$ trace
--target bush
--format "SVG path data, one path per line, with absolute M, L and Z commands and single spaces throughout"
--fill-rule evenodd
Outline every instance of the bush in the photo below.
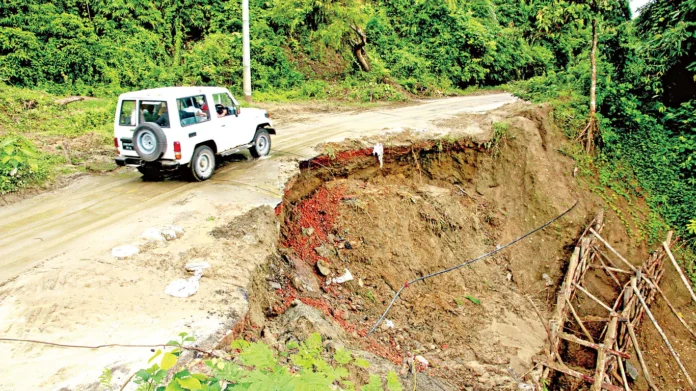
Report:
M 15 191 L 30 184 L 38 182 L 48 177 L 48 170 L 44 160 L 40 160 L 40 155 L 33 144 L 27 139 L 17 135 L 9 135 L 0 139 L 0 194 L 4 194 Z
M 217 358 L 205 361 L 207 369 L 206 373 L 192 373 L 186 369 L 175 372 L 170 370 L 176 366 L 187 342 L 195 341 L 193 337 L 181 332 L 177 341 L 170 341 L 168 345 L 173 346 L 173 350 L 166 352 L 159 350 L 150 358 L 149 362 L 161 357 L 158 363 L 137 372 L 134 379 L 139 391 L 202 390 L 218 391 L 253 390 L 274 390 L 279 391 L 312 390 L 321 391 L 333 389 L 342 390 L 355 390 L 357 384 L 350 380 L 352 371 L 368 368 L 369 364 L 366 360 L 354 357 L 341 347 L 327 360 L 321 355 L 324 351 L 320 334 L 315 333 L 302 343 L 290 342 L 286 345 L 287 349 L 276 354 L 265 343 L 236 340 L 230 346 L 235 352 L 230 360 Z M 369 374 L 369 382 L 360 386 L 363 391 L 383 391 L 383 381 L 377 376 Z M 403 391 L 395 372 L 389 372 L 385 382 L 388 391 Z M 112 388 L 110 371 L 106 369 L 99 381 L 107 388 Z

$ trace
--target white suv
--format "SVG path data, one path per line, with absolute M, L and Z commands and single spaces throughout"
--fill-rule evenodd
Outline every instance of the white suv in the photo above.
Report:
M 167 87 L 131 92 L 119 96 L 114 127 L 114 143 L 118 152 L 116 163 L 121 166 L 135 166 L 147 178 L 158 178 L 162 171 L 188 166 L 194 179 L 200 181 L 210 178 L 215 168 L 216 155 L 227 155 L 246 149 L 256 158 L 266 155 L 270 152 L 271 144 L 270 134 L 276 134 L 267 112 L 263 110 L 247 108 L 243 110 L 227 89 L 218 87 Z

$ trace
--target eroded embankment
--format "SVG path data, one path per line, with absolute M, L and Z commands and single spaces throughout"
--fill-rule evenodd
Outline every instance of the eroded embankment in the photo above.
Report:
M 561 278 L 571 245 L 597 205 L 581 196 L 575 186 L 572 161 L 555 151 L 553 136 L 535 111 L 505 117 L 505 134 L 498 134 L 496 144 L 451 139 L 428 140 L 385 148 L 382 168 L 370 149 L 344 150 L 303 163 L 301 173 L 288 184 L 283 203 L 275 210 L 281 222 L 280 257 L 267 264 L 255 280 L 247 323 L 239 331 L 250 338 L 261 337 L 268 343 L 280 345 L 318 330 L 328 341 L 362 351 L 379 369 L 395 365 L 407 385 L 413 377 L 404 368 L 416 356 L 422 356 L 430 365 L 422 367 L 429 383 L 419 383 L 419 389 L 465 388 L 484 389 L 508 388 L 515 383 L 510 368 L 521 377 L 534 368 L 533 357 L 544 352 L 546 332 L 526 294 L 531 296 L 543 313 L 551 310 L 554 286 Z M 577 198 L 581 201 L 571 215 L 507 251 L 463 269 L 408 287 L 387 317 L 394 327 L 384 325 L 369 337 L 365 336 L 396 292 L 408 280 L 455 265 L 490 250 L 542 224 L 572 205 Z M 344 275 L 348 270 L 354 279 L 344 283 L 331 283 L 331 279 Z

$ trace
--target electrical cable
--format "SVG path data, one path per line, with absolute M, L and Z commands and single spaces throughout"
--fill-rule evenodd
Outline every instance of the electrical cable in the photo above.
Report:
M 574 209 L 578 202 L 577 200 L 573 205 L 565 211 L 544 224 L 504 245 L 496 247 L 496 249 L 469 260 L 465 262 L 452 267 L 435 272 L 404 283 L 404 284 L 395 295 L 385 311 L 366 336 L 366 338 L 370 336 L 381 323 L 384 319 L 404 289 L 415 283 L 449 272 L 456 270 L 488 257 L 497 253 L 508 247 L 513 245 L 522 240 L 543 229 L 564 216 Z

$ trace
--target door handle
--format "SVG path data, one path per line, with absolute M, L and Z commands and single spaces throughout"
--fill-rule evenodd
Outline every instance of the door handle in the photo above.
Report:
M 223 124 L 222 126 L 221 124 L 221 127 L 225 127 L 226 125 L 227 124 Z

